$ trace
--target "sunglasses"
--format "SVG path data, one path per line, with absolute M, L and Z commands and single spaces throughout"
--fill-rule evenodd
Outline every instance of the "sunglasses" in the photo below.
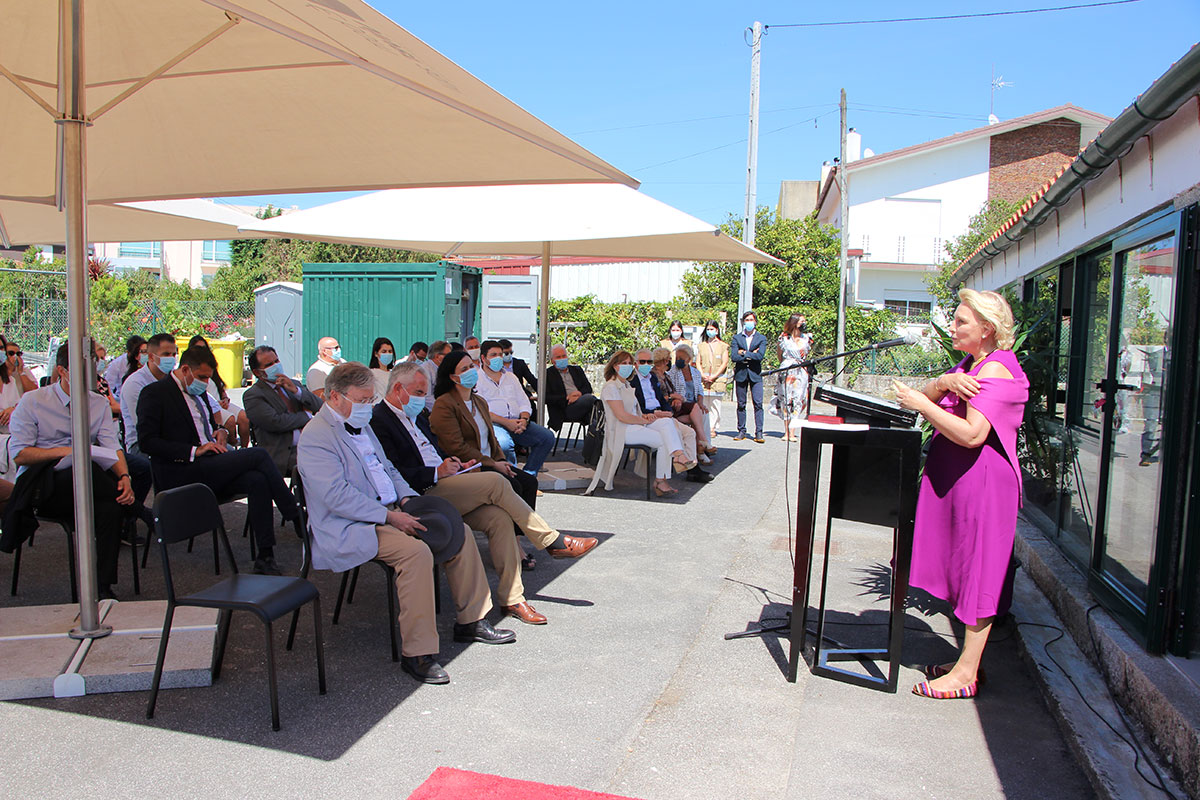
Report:
M 6 352 L 9 357 L 18 356 L 23 356 L 23 351 L 17 350 L 10 350 Z
M 651 360 L 647 359 L 648 360 L 642 360 L 640 359 L 636 362 L 639 364 L 651 364 L 655 363 Z

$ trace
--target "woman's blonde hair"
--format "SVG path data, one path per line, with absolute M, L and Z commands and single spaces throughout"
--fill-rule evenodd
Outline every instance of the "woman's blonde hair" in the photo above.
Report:
M 971 308 L 981 321 L 991 325 L 994 329 L 997 348 L 1005 350 L 1011 350 L 1015 342 L 1013 314 L 1008 303 L 1002 295 L 992 291 L 981 291 L 965 288 L 959 290 L 958 297 L 961 302 Z
M 654 363 L 658 363 L 662 361 L 671 362 L 672 350 L 664 347 L 657 347 L 659 348 L 654 348 L 651 354 L 651 358 Z

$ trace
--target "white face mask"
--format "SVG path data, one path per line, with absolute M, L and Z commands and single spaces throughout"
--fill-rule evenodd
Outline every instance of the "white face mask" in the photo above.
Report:
M 480 357 L 480 348 L 471 348 L 466 351 L 473 361 L 478 361 Z

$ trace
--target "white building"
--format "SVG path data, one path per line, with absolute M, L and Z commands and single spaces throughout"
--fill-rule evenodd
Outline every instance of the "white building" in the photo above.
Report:
M 925 287 L 925 275 L 935 269 L 945 256 L 944 243 L 966 232 L 970 220 L 991 196 L 1014 200 L 1029 196 L 1065 166 L 1110 121 L 1107 117 L 1070 105 L 1065 105 L 878 155 L 862 150 L 861 136 L 852 130 L 848 137 L 846 177 L 849 197 L 849 245 L 854 261 L 847 298 L 854 303 L 883 305 L 922 319 L 930 312 L 933 300 Z M 841 199 L 837 176 L 840 166 L 824 166 L 816 205 L 819 222 L 841 226 Z M 781 210 L 787 207 L 781 194 Z
M 683 275 L 697 264 L 692 261 L 647 261 L 624 259 L 599 262 L 589 257 L 552 257 L 551 298 L 557 300 L 568 300 L 592 294 L 598 301 L 613 303 L 636 302 L 669 302 L 680 295 Z M 489 274 L 525 274 L 539 277 L 541 273 L 541 258 L 452 258 L 455 263 L 479 267 Z

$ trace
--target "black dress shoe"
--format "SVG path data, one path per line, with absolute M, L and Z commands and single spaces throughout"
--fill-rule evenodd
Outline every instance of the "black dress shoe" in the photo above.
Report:
M 253 566 L 253 570 L 254 574 L 279 576 L 283 574 L 280 568 L 273 557 L 259 558 L 255 559 Z
M 402 669 L 421 682 L 431 684 L 447 684 L 450 680 L 448 674 L 432 655 L 424 655 L 420 656 L 401 656 L 401 663 Z
M 472 623 L 464 624 L 455 624 L 453 630 L 454 641 L 462 643 L 475 642 L 490 644 L 503 644 L 515 641 L 515 632 L 505 629 L 495 629 L 489 621 L 485 618 Z
M 687 481 L 691 482 L 710 483 L 715 477 L 711 474 L 706 472 L 698 467 L 696 467 L 688 471 Z

